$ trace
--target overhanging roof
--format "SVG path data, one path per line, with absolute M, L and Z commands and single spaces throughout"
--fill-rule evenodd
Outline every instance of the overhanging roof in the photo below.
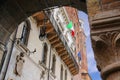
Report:
M 40 28 L 41 26 L 42 28 L 41 24 L 42 26 L 42 21 L 41 23 L 42 19 L 45 19 L 43 18 L 47 17 L 51 20 L 47 22 L 49 23 L 46 23 L 46 29 L 47 37 L 51 44 L 53 48 L 55 48 L 58 54 L 67 66 L 72 74 L 74 75 L 78 73 L 79 72 L 79 68 L 77 63 L 70 49 L 67 44 L 67 43 L 64 38 L 62 34 L 61 33 L 60 29 L 59 29 L 57 24 L 52 15 L 51 16 L 47 14 L 46 14 L 44 12 L 40 12 L 32 16 L 37 20 L 37 23 Z M 46 15 L 48 16 L 44 16 Z

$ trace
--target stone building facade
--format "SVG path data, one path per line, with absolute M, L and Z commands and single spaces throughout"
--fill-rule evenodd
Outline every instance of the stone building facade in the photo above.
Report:
M 1 79 L 10 80 L 34 80 L 32 79 L 39 80 L 72 80 L 81 79 L 83 74 L 83 79 L 87 79 L 86 74 L 88 74 L 87 71 L 87 65 L 85 51 L 85 37 L 84 32 L 81 26 L 77 27 L 77 29 L 76 30 L 74 24 L 79 24 L 77 25 L 81 24 L 82 25 L 82 22 L 78 20 L 74 19 L 72 20 L 73 22 L 73 29 L 75 32 L 75 36 L 72 36 L 71 31 L 66 27 L 71 20 L 71 19 L 68 12 L 66 7 L 60 7 L 62 8 L 53 9 L 43 12 L 39 12 L 35 14 L 31 17 L 29 18 L 25 21 L 21 23 L 18 27 L 12 34 L 7 42 L 7 47 L 8 49 L 6 53 L 7 53 L 7 57 L 11 57 L 4 60 L 6 64 L 8 59 L 8 65 L 4 65 L 2 66 L 1 71 L 1 73 L 5 73 L 5 74 L 1 76 Z M 74 75 L 78 74 L 79 73 L 78 77 L 75 79 Z M 2 68 L 6 66 L 6 73 L 4 71 L 5 68 Z M 80 56 L 78 58 L 78 52 L 80 52 Z M 77 18 L 78 14 L 73 15 Z M 77 9 L 72 9 L 75 10 Z
M 5 59 L 4 63 L 7 63 L 7 65 L 3 64 L 1 69 L 1 73 L 3 73 L 3 75 L 1 75 L 0 79 L 9 80 L 73 80 L 73 76 L 77 74 L 79 70 L 79 69 L 78 65 L 74 56 L 75 54 L 75 42 L 71 35 L 70 31 L 68 30 L 66 26 L 69 21 L 69 19 L 65 11 L 65 8 L 59 8 L 57 9 L 43 12 L 39 12 L 35 14 L 20 24 L 18 27 L 12 34 L 7 42 L 7 55 L 4 57 L 10 57 Z M 5 71 L 4 73 L 5 69 L 7 69 L 6 72 Z M 0 49 L 3 50 L 5 49 Z M 8 64 L 7 62 L 8 60 Z
M 86 45 L 86 38 L 83 28 L 84 27 L 86 26 L 83 26 L 84 22 L 82 19 L 79 19 L 78 14 L 78 10 L 74 8 L 70 7 L 65 7 L 69 17 L 71 21 L 73 21 L 75 31 L 75 35 L 76 47 L 76 52 L 75 56 L 78 62 L 80 70 L 79 68 L 79 74 L 74 77 L 75 80 L 80 80 L 78 79 L 85 80 L 83 79 L 90 80 L 91 79 L 88 72 L 87 60 Z
M 1 35 L 0 40 L 2 43 L 4 45 L 6 41 L 20 23 L 30 16 L 37 12 L 47 9 L 51 7 L 54 7 L 59 6 L 57 7 L 64 6 L 71 6 L 80 10 L 82 10 L 86 12 L 86 8 L 87 9 L 85 4 L 88 3 L 89 5 L 88 1 L 92 2 L 93 3 L 89 6 L 88 7 L 88 13 L 92 13 L 92 17 L 91 15 L 89 15 L 89 19 L 91 26 L 91 33 L 92 43 L 94 50 L 95 54 L 95 58 L 97 62 L 97 66 L 99 70 L 101 73 L 103 80 L 118 80 L 120 79 L 119 74 L 120 76 L 119 67 L 120 69 L 119 62 L 119 33 L 120 27 L 119 29 L 120 22 L 119 24 L 120 18 L 120 9 L 119 11 L 120 5 L 119 6 L 120 1 L 118 0 L 77 0 L 70 0 L 72 1 L 66 0 L 59 0 L 55 1 L 47 0 L 47 2 L 46 2 L 42 0 L 30 0 L 32 1 L 26 0 L 17 1 L 13 0 L 1 0 L 0 3 L 0 12 L 1 10 L 0 17 L 0 37 Z M 9 62 L 7 61 L 5 60 L 5 62 Z M 3 73 L 0 74 L 4 74 L 4 71 Z M 7 57 L 8 59 L 10 58 L 8 57 Z M 98 7 L 93 7 L 96 6 Z M 13 43 L 12 41 L 12 43 L 11 46 Z M 6 46 L 5 49 L 6 51 Z M 6 71 L 5 67 L 4 68 Z M 3 51 L 2 49 L 1 51 Z
M 16 38 L 17 40 L 14 46 L 10 61 L 6 75 L 5 80 L 38 80 L 48 80 L 48 73 L 49 75 L 49 80 L 63 80 L 65 78 L 69 80 L 71 80 L 72 76 L 72 75 L 69 70 L 65 63 L 63 62 L 58 54 L 55 49 L 55 48 L 52 47 L 51 44 L 48 39 L 44 39 L 42 42 L 39 38 L 39 26 L 38 28 L 35 21 L 32 17 L 28 19 L 30 22 L 30 26 L 27 26 L 30 28 L 30 32 L 26 34 L 29 34 L 29 37 L 26 37 L 29 39 L 24 38 L 26 30 L 25 32 L 25 29 L 26 23 L 24 22 L 21 23 L 18 28 Z M 21 37 L 22 35 L 23 37 L 23 39 L 21 39 Z M 11 39 L 12 41 L 12 36 Z M 27 45 L 26 43 L 27 40 Z M 26 41 L 24 40 L 26 39 Z

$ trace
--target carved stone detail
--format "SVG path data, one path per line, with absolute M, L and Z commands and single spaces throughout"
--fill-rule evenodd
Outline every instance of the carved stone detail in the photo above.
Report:
M 118 71 L 118 66 L 120 69 L 120 66 L 115 65 L 114 67 L 113 64 L 115 63 L 117 64 L 119 60 L 120 62 L 120 32 L 118 31 L 112 31 L 114 32 L 110 32 L 102 33 L 98 35 L 93 35 L 92 38 L 93 49 L 95 53 L 95 58 L 97 62 L 97 66 L 101 72 L 103 79 L 107 77 L 105 76 L 108 76 L 111 72 L 117 69 Z M 112 69 L 113 67 L 113 70 Z
M 16 75 L 21 76 L 23 67 L 24 62 L 25 62 L 23 58 L 24 58 L 24 54 L 22 53 L 19 54 L 21 55 L 17 55 L 16 59 L 15 72 Z

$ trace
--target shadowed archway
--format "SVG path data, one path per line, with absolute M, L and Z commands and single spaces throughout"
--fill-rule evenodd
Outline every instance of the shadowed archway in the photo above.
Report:
M 29 0 L 31 1 L 27 0 L 0 0 L 0 25 L 1 31 L 4 35 L 1 34 L 0 37 L 1 37 L 0 40 L 1 42 L 5 43 L 5 42 L 8 38 L 9 36 L 15 29 L 19 24 L 30 16 L 34 14 L 39 11 L 46 10 L 44 9 L 48 10 L 46 9 L 56 7 L 66 6 L 70 6 L 76 8 L 85 12 L 87 12 L 86 3 L 86 1 L 84 0 Z
M 120 80 L 120 76 L 119 78 L 120 72 L 120 68 L 119 63 L 120 65 L 119 59 L 120 61 L 119 45 L 119 38 L 116 42 L 115 38 L 120 35 L 117 34 L 120 33 L 120 1 L 118 0 L 100 0 L 100 3 L 93 2 L 96 1 L 97 0 L 87 0 L 92 2 L 94 3 L 89 6 L 88 7 L 88 8 L 93 7 L 97 4 L 97 8 L 88 9 L 92 12 L 92 13 L 92 16 L 88 16 L 93 18 L 89 18 L 89 19 L 91 27 L 91 36 L 93 48 L 94 48 L 95 56 L 97 63 L 102 73 L 102 76 L 104 80 Z M 0 0 L 0 33 L 3 33 L 1 34 L 0 35 L 0 42 L 2 42 L 4 44 L 9 37 L 10 35 L 22 21 L 24 21 L 30 16 L 39 11 L 46 10 L 50 8 L 57 7 L 66 6 L 70 6 L 76 8 L 85 12 L 87 12 L 86 1 L 86 0 Z M 104 50 L 97 49 L 102 47 L 105 45 L 106 50 L 102 49 Z M 95 15 L 93 15 L 93 14 L 97 14 Z M 114 44 L 115 42 L 116 44 L 116 45 Z M 101 6 L 98 6 L 99 5 Z M 107 44 L 104 44 L 105 43 Z

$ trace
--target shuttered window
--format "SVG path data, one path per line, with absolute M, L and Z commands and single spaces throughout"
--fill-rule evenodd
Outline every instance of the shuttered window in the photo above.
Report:
M 43 48 L 42 59 L 42 64 L 43 62 L 46 66 L 47 58 L 48 47 L 46 43 L 43 44 Z

